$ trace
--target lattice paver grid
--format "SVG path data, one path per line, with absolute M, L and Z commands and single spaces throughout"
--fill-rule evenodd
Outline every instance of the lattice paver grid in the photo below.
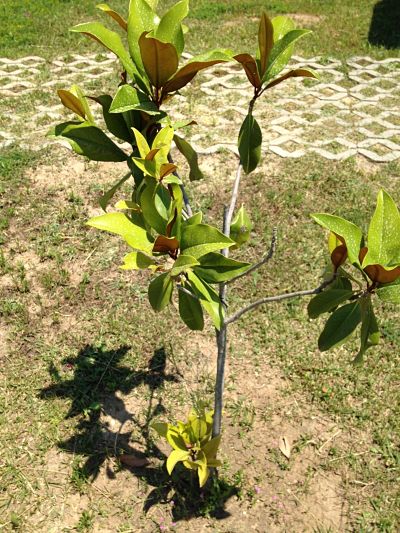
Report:
M 304 59 L 295 55 L 291 67 L 308 66 L 318 71 L 321 82 L 290 80 L 268 92 L 257 104 L 255 114 L 263 128 L 264 149 L 284 157 L 300 157 L 308 153 L 316 153 L 330 160 L 342 160 L 359 153 L 375 162 L 389 162 L 400 158 L 400 59 L 394 58 L 377 61 L 367 57 L 353 57 L 343 64 L 338 60 L 317 58 Z M 79 82 L 85 88 L 117 75 L 116 62 L 113 55 L 74 55 L 70 61 L 53 61 L 49 63 L 39 57 L 29 57 L 18 60 L 0 58 L 0 95 L 8 101 L 8 107 L 0 118 L 0 147 L 16 141 L 43 145 L 46 141 L 43 136 L 48 127 L 68 117 L 54 98 L 55 89 Z M 251 91 L 244 75 L 238 65 L 223 64 L 203 73 L 196 82 L 195 91 L 185 91 L 174 99 L 170 111 L 175 118 L 188 117 L 195 118 L 198 124 L 190 140 L 201 153 L 212 153 L 223 147 L 236 152 L 237 132 L 245 114 Z M 43 93 L 48 91 L 50 103 L 38 103 L 26 124 L 26 117 L 19 117 L 16 111 L 18 99 L 39 90 Z M 22 135 L 19 120 L 25 125 Z M 212 112 L 213 108 L 218 110 L 218 116 Z

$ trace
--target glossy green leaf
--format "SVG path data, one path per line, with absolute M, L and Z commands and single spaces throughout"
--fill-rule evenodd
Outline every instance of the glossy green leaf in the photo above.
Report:
M 299 69 L 295 69 L 290 71 L 269 83 L 267 85 L 267 89 L 271 88 L 279 84 L 287 79 L 295 77 L 304 77 L 313 78 L 318 80 L 319 78 L 317 74 L 313 71 L 310 69 L 305 69 L 301 68 Z
M 396 267 L 400 265 L 400 216 L 399 211 L 395 203 L 389 194 L 385 190 L 380 190 L 378 194 L 376 208 L 370 223 L 368 234 L 368 251 L 362 263 L 363 268 L 369 265 L 378 264 L 388 269 Z
M 292 19 L 288 17 L 284 16 L 277 16 L 271 20 L 273 28 L 273 39 L 275 43 L 284 37 L 286 34 L 295 29 L 295 25 Z
M 160 235 L 165 235 L 169 217 L 170 197 L 166 189 L 155 180 L 148 180 L 146 187 L 142 193 L 140 199 L 140 203 L 143 215 L 147 223 Z
M 160 88 L 176 73 L 178 66 L 178 57 L 177 52 L 173 45 L 169 43 L 165 43 L 152 37 L 148 37 L 146 33 L 143 33 L 139 40 L 139 44 L 141 56 L 144 68 L 151 83 L 155 88 Z
M 199 224 L 193 225 L 186 225 L 182 228 L 181 245 L 181 251 L 188 255 L 198 258 L 211 252 L 227 248 L 235 244 L 231 239 L 220 232 L 217 228 L 204 224 Z
M 83 155 L 94 161 L 110 161 L 119 162 L 126 161 L 128 157 L 104 132 L 92 124 L 87 122 L 68 122 L 56 125 L 54 129 L 48 135 L 54 138 L 60 137 L 66 139 L 77 154 Z
M 198 296 L 202 305 L 211 318 L 216 329 L 220 331 L 224 315 L 224 310 L 218 295 L 211 286 L 197 276 L 194 272 L 188 271 L 187 274 L 188 278 L 194 293 Z
M 148 290 L 148 295 L 149 301 L 152 307 L 156 311 L 160 311 L 164 309 L 170 303 L 172 296 L 174 284 L 168 272 L 166 272 L 152 279 L 149 285 Z
M 258 54 L 260 70 L 259 74 L 262 79 L 265 72 L 270 54 L 273 47 L 274 39 L 273 40 L 274 29 L 271 21 L 264 11 L 261 16 L 260 21 L 258 35 Z
M 195 441 L 200 441 L 206 436 L 207 432 L 207 425 L 205 421 L 200 418 L 197 417 L 191 421 L 191 428 Z
M 168 162 L 168 155 L 170 151 L 172 140 L 174 136 L 174 131 L 171 126 L 167 125 L 159 131 L 153 141 L 152 145 L 152 149 L 158 149 L 159 151 L 155 158 L 157 165 L 158 170 L 161 165 Z
M 220 253 L 212 252 L 199 258 L 200 266 L 195 267 L 194 272 L 198 274 L 201 278 L 209 283 L 219 283 L 231 280 L 233 278 L 243 273 L 248 270 L 250 263 L 238 261 L 224 256 Z
M 118 24 L 123 30 L 127 31 L 127 21 L 118 13 L 112 9 L 106 4 L 102 3 L 95 6 L 99 9 L 105 13 L 117 22 Z
M 140 131 L 135 128 L 132 128 L 135 138 L 137 147 L 141 158 L 145 159 L 147 155 L 150 151 L 150 148 L 148 143 L 146 139 Z
M 132 252 L 128 254 L 123 258 L 124 264 L 120 268 L 123 270 L 140 270 L 149 268 L 151 265 L 155 265 L 155 261 L 151 258 L 144 254 L 140 252 Z
M 145 229 L 132 223 L 124 213 L 113 212 L 91 218 L 86 224 L 95 228 L 119 235 L 134 249 L 148 253 L 151 253 L 153 243 L 149 240 Z
M 201 224 L 203 218 L 203 214 L 202 212 L 198 212 L 193 215 L 185 221 L 182 223 L 185 225 L 194 225 Z
M 248 174 L 253 171 L 257 167 L 261 157 L 262 132 L 255 118 L 250 114 L 248 114 L 245 119 L 240 129 L 238 143 L 239 154 L 241 163 L 246 174 Z
M 182 26 L 181 24 L 184 18 L 188 15 L 189 9 L 189 0 L 181 0 L 170 8 L 162 17 L 155 33 L 156 38 L 164 42 L 173 44 L 178 54 L 180 58 L 184 48 L 184 40 Z
M 235 248 L 240 246 L 245 243 L 249 240 L 251 231 L 253 226 L 247 213 L 242 205 L 238 211 L 235 217 L 232 221 L 230 228 L 230 236 L 236 243 Z
M 326 351 L 345 342 L 347 338 L 356 328 L 361 321 L 361 312 L 360 303 L 357 301 L 345 305 L 339 308 L 331 314 L 318 340 L 318 346 L 321 351 Z
M 184 461 L 188 459 L 190 455 L 189 451 L 179 450 L 173 450 L 169 456 L 166 464 L 169 475 L 171 475 L 173 470 L 178 462 Z
M 279 74 L 289 61 L 292 55 L 294 43 L 302 37 L 310 33 L 310 30 L 292 30 L 285 35 L 280 40 L 275 43 L 270 55 L 266 71 L 262 79 L 263 83 Z
M 143 69 L 143 65 L 140 52 L 139 40 L 143 32 L 148 32 L 154 29 L 156 22 L 156 16 L 152 8 L 146 0 L 130 0 L 129 6 L 128 25 L 127 34 L 128 32 L 128 42 L 130 55 L 137 66 L 141 71 Z
M 196 75 L 199 71 L 219 63 L 232 60 L 233 54 L 230 50 L 224 49 L 216 49 L 201 55 L 193 57 L 189 62 L 176 72 L 176 74 L 165 85 L 163 89 L 163 95 L 178 91 L 190 82 Z
M 179 289 L 179 310 L 180 316 L 183 321 L 191 330 L 200 331 L 204 330 L 204 322 L 203 311 L 200 303 L 197 297 L 193 293 L 193 298 Z M 184 285 L 185 288 L 189 290 L 190 285 Z
M 175 277 L 186 271 L 194 266 L 199 265 L 199 261 L 193 257 L 185 254 L 181 254 L 176 260 L 171 270 L 171 276 Z
M 376 290 L 376 293 L 379 298 L 385 302 L 388 302 L 396 304 L 400 304 L 400 277 L 397 280 L 391 283 L 383 285 Z
M 359 255 L 362 239 L 363 238 L 361 229 L 354 224 L 340 217 L 327 214 L 317 213 L 310 216 L 320 225 L 343 238 L 347 247 L 349 260 L 353 264 L 359 265 Z
M 360 349 L 357 355 L 353 361 L 354 364 L 361 364 L 365 353 L 369 348 L 378 344 L 380 339 L 379 327 L 373 309 L 370 294 L 366 297 L 360 299 L 361 314 L 362 318 L 361 333 L 361 338 Z
M 124 84 L 119 87 L 110 107 L 110 113 L 123 113 L 132 110 L 143 111 L 150 115 L 156 115 L 160 113 L 159 109 L 150 99 L 146 94 L 128 84 Z
M 184 139 L 180 137 L 175 134 L 173 138 L 176 146 L 180 152 L 186 159 L 189 165 L 189 180 L 194 181 L 199 180 L 204 178 L 204 176 L 198 165 L 198 157 L 197 153 L 188 142 Z
M 122 186 L 131 176 L 131 173 L 128 173 L 115 184 L 105 193 L 100 197 L 98 201 L 103 210 L 106 211 L 108 205 L 115 194 Z
M 353 294 L 352 290 L 341 288 L 341 285 L 334 285 L 326 290 L 318 294 L 313 298 L 310 301 L 307 308 L 309 318 L 315 319 L 322 314 L 330 311 L 350 298 Z
M 136 68 L 124 46 L 120 37 L 118 34 L 106 28 L 101 24 L 97 22 L 90 22 L 88 23 L 84 23 L 73 27 L 70 31 L 87 35 L 99 42 L 118 57 L 130 77 L 133 78 L 139 73 Z
M 116 136 L 116 137 L 125 141 L 132 144 L 132 136 L 129 130 L 124 118 L 122 114 L 112 114 L 110 110 L 112 103 L 112 97 L 109 95 L 102 95 L 95 97 L 90 98 L 98 103 L 102 106 L 103 117 L 109 132 Z

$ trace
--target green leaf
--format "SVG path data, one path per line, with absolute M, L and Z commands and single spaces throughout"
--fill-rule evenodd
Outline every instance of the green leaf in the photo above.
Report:
M 269 56 L 273 47 L 273 39 L 274 29 L 271 21 L 264 11 L 261 16 L 260 21 L 258 35 L 258 53 L 260 69 L 260 74 L 261 78 L 264 74 L 267 66 Z
M 127 31 L 127 23 L 122 16 L 115 11 L 110 8 L 107 4 L 103 3 L 102 4 L 98 4 L 96 7 L 107 14 L 109 16 L 116 21 L 123 30 Z
M 159 149 L 159 152 L 156 154 L 155 159 L 157 163 L 157 168 L 159 169 L 161 165 L 168 162 L 168 155 L 170 151 L 172 140 L 174 136 L 174 131 L 171 126 L 167 125 L 159 131 L 153 141 L 152 145 L 152 149 Z
M 191 427 L 194 439 L 198 442 L 202 440 L 206 435 L 208 430 L 207 425 L 205 421 L 199 418 L 196 418 L 191 421 Z
M 48 135 L 53 138 L 60 137 L 66 139 L 77 154 L 83 155 L 94 161 L 110 161 L 119 162 L 126 161 L 128 157 L 104 132 L 92 124 L 87 122 L 68 122 L 56 125 L 54 129 Z
M 94 118 L 88 103 L 87 98 L 80 87 L 78 86 L 79 85 L 73 84 L 70 89 L 70 93 L 71 93 L 78 98 L 85 111 L 86 120 L 94 124 Z
M 353 361 L 354 364 L 362 364 L 364 354 L 369 348 L 378 344 L 380 339 L 380 334 L 378 324 L 373 309 L 370 294 L 368 296 L 360 299 L 360 303 L 362 319 L 361 334 L 361 340 L 360 349 L 357 355 Z
M 146 180 L 147 184 L 140 198 L 140 203 L 145 220 L 158 234 L 165 235 L 169 216 L 169 211 L 171 200 L 167 190 L 155 180 Z
M 178 57 L 180 57 L 184 48 L 184 38 L 181 24 L 184 18 L 188 15 L 189 9 L 189 0 L 181 0 L 169 9 L 162 17 L 155 33 L 156 38 L 164 42 L 173 44 L 178 53 Z
M 173 138 L 176 146 L 180 152 L 185 158 L 189 165 L 189 180 L 194 181 L 199 180 L 204 178 L 204 176 L 198 165 L 198 156 L 196 152 L 188 142 L 175 134 Z
M 143 65 L 140 52 L 139 44 L 139 40 L 143 32 L 148 32 L 154 29 L 156 22 L 156 16 L 152 8 L 146 0 L 130 0 L 129 6 L 128 25 L 127 34 L 128 32 L 128 42 L 130 54 L 137 67 L 141 70 L 143 69 Z
M 280 40 L 275 43 L 270 55 L 266 71 L 262 79 L 263 83 L 270 79 L 274 78 L 287 64 L 292 56 L 294 43 L 302 37 L 310 33 L 310 30 L 292 30 L 282 37 Z
M 348 252 L 348 256 L 351 263 L 356 265 L 360 265 L 359 259 L 359 255 L 362 239 L 363 238 L 361 229 L 354 224 L 340 217 L 327 214 L 318 213 L 310 215 L 318 224 L 342 237 L 345 242 Z
M 152 307 L 156 311 L 160 311 L 164 309 L 171 301 L 174 284 L 171 279 L 171 275 L 167 272 L 160 275 L 152 280 L 149 285 L 148 291 L 148 295 L 149 301 Z
M 389 194 L 385 190 L 380 190 L 378 194 L 376 208 L 370 223 L 368 234 L 368 251 L 363 261 L 362 266 L 364 268 L 369 265 L 378 264 L 388 269 L 394 268 L 400 265 L 400 216 L 399 211 L 395 203 Z
M 244 170 L 248 174 L 253 171 L 257 167 L 261 157 L 262 132 L 255 118 L 250 114 L 248 114 L 245 119 L 242 125 L 239 133 L 238 146 L 240 156 L 240 160 Z
M 125 214 L 113 212 L 91 218 L 86 224 L 95 228 L 119 235 L 133 248 L 151 254 L 153 243 L 149 241 L 146 230 L 139 226 L 133 224 Z
M 132 128 L 135 138 L 137 147 L 141 158 L 145 159 L 149 152 L 150 152 L 150 148 L 146 139 L 140 131 L 135 128 Z
M 220 331 L 224 317 L 224 310 L 217 293 L 204 281 L 197 276 L 194 272 L 188 271 L 187 275 L 193 291 L 198 297 L 202 305 L 210 316 L 216 329 Z
M 193 57 L 189 62 L 176 72 L 176 74 L 167 82 L 163 88 L 162 94 L 165 95 L 179 90 L 189 83 L 196 75 L 199 71 L 219 63 L 230 61 L 234 55 L 231 50 L 216 49 L 201 55 Z
M 322 314 L 330 311 L 351 297 L 353 293 L 350 282 L 348 284 L 351 286 L 344 288 L 340 277 L 326 290 L 318 294 L 313 298 L 310 301 L 307 308 L 308 315 L 311 319 L 315 319 Z
M 179 310 L 180 316 L 183 321 L 191 330 L 200 331 L 204 330 L 204 322 L 203 311 L 200 303 L 197 297 L 193 293 L 193 297 L 180 290 L 178 291 L 179 301 Z M 183 286 L 188 290 L 190 290 L 188 284 Z
M 125 49 L 121 39 L 118 34 L 106 28 L 101 24 L 97 22 L 90 22 L 88 23 L 84 23 L 73 27 L 70 31 L 85 34 L 99 42 L 118 57 L 130 77 L 133 78 L 139 74 L 128 53 Z
M 400 304 L 400 277 L 397 280 L 391 283 L 383 285 L 376 290 L 377 295 L 382 301 L 391 303 L 396 304 Z
M 111 114 L 110 107 L 112 104 L 112 97 L 109 95 L 101 95 L 99 96 L 90 98 L 102 106 L 104 120 L 109 131 L 118 138 L 132 144 L 132 136 L 124 119 L 122 115 Z
M 249 240 L 251 231 L 253 226 L 247 213 L 242 205 L 231 224 L 230 229 L 230 236 L 236 243 L 237 247 L 245 243 Z
M 215 458 L 217 454 L 221 439 L 221 435 L 218 435 L 206 443 L 202 448 L 203 451 L 206 456 L 207 460 L 207 464 L 209 461 L 209 459 L 215 459 Z
M 190 453 L 188 451 L 180 450 L 173 450 L 169 456 L 166 464 L 169 475 L 171 475 L 173 470 L 178 462 L 181 462 L 186 460 L 190 457 Z
M 203 214 L 202 212 L 198 212 L 193 215 L 185 221 L 182 223 L 185 225 L 194 225 L 201 224 L 203 216 Z
M 124 270 L 137 270 L 146 269 L 150 267 L 151 265 L 155 265 L 155 261 L 151 258 L 144 254 L 140 252 L 131 252 L 124 257 L 124 264 L 120 268 Z
M 152 422 L 150 425 L 150 427 L 156 431 L 161 437 L 166 438 L 167 434 L 168 428 L 169 427 L 167 423 L 157 422 Z
M 149 98 L 146 94 L 128 84 L 124 84 L 119 87 L 110 107 L 110 113 L 121 113 L 133 110 L 143 111 L 150 115 L 156 115 L 160 113 L 158 107 Z
M 182 229 L 181 242 L 181 252 L 194 257 L 197 259 L 211 252 L 227 248 L 235 244 L 233 240 L 221 233 L 217 228 L 204 224 L 199 224 L 191 225 L 184 225 Z
M 148 77 L 152 85 L 158 89 L 165 85 L 168 80 L 174 75 L 177 70 L 179 62 L 177 52 L 173 45 L 169 43 L 165 43 L 152 37 L 148 37 L 147 33 L 143 33 L 139 40 L 140 51 L 143 64 Z
M 171 276 L 175 277 L 186 271 L 190 268 L 194 266 L 199 265 L 199 261 L 193 257 L 188 255 L 182 254 L 176 259 L 176 260 L 171 270 Z
M 219 283 L 231 280 L 233 278 L 243 273 L 248 270 L 250 263 L 241 262 L 230 258 L 228 258 L 219 253 L 212 252 L 199 258 L 200 266 L 196 266 L 194 270 L 202 279 L 209 283 Z
M 273 39 L 275 43 L 284 37 L 286 34 L 295 29 L 295 25 L 292 19 L 288 17 L 284 16 L 277 16 L 272 19 L 273 31 Z
M 178 433 L 177 429 L 173 427 L 169 427 L 168 431 L 167 432 L 167 439 L 169 443 L 174 450 L 180 450 L 187 451 L 187 448 L 184 440 L 182 436 Z
M 347 304 L 334 311 L 327 321 L 323 330 L 318 340 L 318 344 L 320 351 L 326 351 L 345 342 L 347 338 L 356 328 L 361 321 L 361 315 L 360 304 L 359 301 Z
M 197 455 L 197 458 L 195 462 L 198 464 L 198 468 L 199 486 L 202 487 L 204 486 L 209 476 L 209 470 L 207 466 L 207 461 L 204 453 L 205 452 L 199 451 Z
M 131 173 L 129 172 L 121 179 L 115 184 L 105 193 L 100 197 L 98 201 L 103 210 L 106 211 L 108 205 L 111 200 L 115 194 L 127 180 L 131 177 Z

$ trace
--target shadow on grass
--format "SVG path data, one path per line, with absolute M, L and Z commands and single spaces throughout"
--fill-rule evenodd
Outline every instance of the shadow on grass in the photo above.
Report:
M 144 502 L 144 511 L 147 512 L 153 505 L 174 502 L 172 511 L 175 520 L 187 519 L 205 514 L 219 518 L 229 516 L 224 510 L 225 501 L 237 493 L 237 489 L 220 479 L 210 480 L 205 490 L 199 490 L 197 481 L 190 478 L 189 473 L 183 466 L 181 472 L 177 466 L 173 477 L 168 476 L 163 463 L 167 457 L 155 444 L 149 432 L 150 424 L 153 419 L 165 413 L 165 409 L 160 398 L 156 402 L 154 397 L 157 390 L 163 388 L 165 382 L 179 382 L 179 374 L 166 374 L 167 353 L 164 348 L 157 349 L 149 361 L 147 371 L 136 371 L 120 362 L 129 350 L 129 346 L 123 346 L 116 350 L 107 350 L 92 346 L 85 346 L 76 357 L 66 359 L 62 363 L 66 372 L 70 372 L 72 377 L 64 379 L 54 365 L 50 364 L 49 371 L 54 383 L 39 392 L 42 399 L 61 398 L 71 400 L 71 406 L 65 419 L 78 418 L 73 436 L 57 444 L 62 450 L 75 455 L 85 457 L 85 463 L 73 466 L 72 480 L 77 484 L 96 480 L 101 468 L 108 458 L 120 456 L 121 451 L 136 460 L 153 459 L 152 464 L 159 462 L 159 466 L 130 466 L 121 462 L 121 468 L 126 469 L 153 488 Z M 148 386 L 149 397 L 143 422 L 127 410 L 124 401 L 119 397 L 119 393 L 126 395 L 141 385 Z M 131 431 L 122 432 L 123 426 L 128 421 L 132 422 L 141 437 L 135 440 Z M 112 431 L 103 418 L 108 416 L 120 422 L 119 431 Z M 106 473 L 108 477 L 115 478 L 117 474 L 107 466 Z
M 400 0 L 381 0 L 376 3 L 373 10 L 373 14 L 370 26 L 368 38 L 369 43 L 378 46 L 382 46 L 388 49 L 393 49 L 400 48 Z

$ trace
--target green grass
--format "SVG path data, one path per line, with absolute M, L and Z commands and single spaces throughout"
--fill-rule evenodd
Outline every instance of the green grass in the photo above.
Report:
M 257 30 L 257 18 L 263 9 L 271 16 L 282 14 L 296 14 L 300 16 L 299 26 L 311 27 L 314 31 L 314 36 L 301 42 L 298 49 L 300 54 L 343 57 L 350 55 L 368 54 L 378 58 L 391 57 L 398 54 L 399 43 L 396 50 L 387 50 L 382 46 L 375 46 L 368 43 L 368 34 L 376 0 L 334 0 L 327 2 L 316 0 L 193 0 L 188 21 L 190 32 L 187 37 L 188 51 L 199 52 L 205 48 L 218 47 L 229 47 L 239 51 L 252 50 Z M 98 46 L 84 38 L 69 33 L 68 28 L 78 23 L 96 19 L 105 21 L 108 26 L 112 25 L 102 13 L 95 9 L 96 2 L 91 0 L 53 0 L 50 7 L 48 0 L 20 0 L 16 2 L 12 0 L 3 0 L 0 10 L 0 27 L 6 28 L 0 35 L 0 56 L 15 57 L 29 54 L 54 58 L 71 54 L 99 50 Z M 378 20 L 378 33 L 387 34 L 387 19 L 394 20 L 398 17 L 400 7 L 393 4 L 391 14 Z M 116 0 L 110 4 L 114 8 L 126 17 L 128 1 Z M 174 2 L 160 0 L 160 13 Z

